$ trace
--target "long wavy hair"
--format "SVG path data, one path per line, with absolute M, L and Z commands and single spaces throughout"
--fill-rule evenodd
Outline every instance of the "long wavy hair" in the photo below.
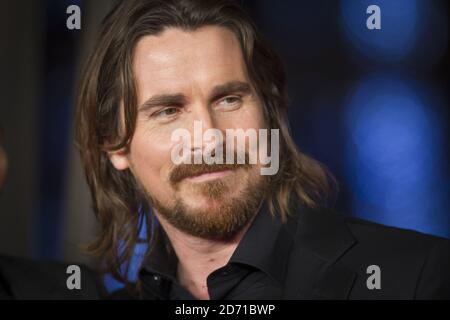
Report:
M 269 128 L 278 128 L 280 136 L 280 167 L 278 173 L 272 177 L 271 191 L 266 200 L 272 214 L 280 214 L 284 220 L 289 214 L 289 201 L 295 196 L 305 205 L 310 207 L 326 205 L 334 193 L 334 179 L 321 164 L 300 152 L 290 133 L 287 110 L 288 104 L 284 70 L 280 59 L 256 28 L 252 20 L 241 5 L 236 0 L 127 0 L 118 2 L 102 23 L 99 37 L 85 67 L 80 84 L 76 109 L 76 144 L 79 150 L 87 181 L 91 191 L 93 209 L 99 221 L 100 231 L 96 240 L 87 248 L 93 253 L 100 257 L 106 269 L 117 278 L 127 282 L 126 274 L 120 271 L 121 266 L 131 258 L 135 244 L 139 241 L 139 230 L 140 212 L 151 212 L 149 205 L 129 170 L 119 171 L 114 168 L 108 158 L 108 151 L 123 149 L 128 150 L 135 128 L 137 108 L 137 92 L 132 70 L 133 51 L 138 40 L 145 35 L 157 35 L 171 27 L 189 31 L 208 25 L 221 26 L 233 32 L 240 44 L 250 80 L 260 99 Z M 155 217 L 150 216 L 147 220 L 150 224 Z

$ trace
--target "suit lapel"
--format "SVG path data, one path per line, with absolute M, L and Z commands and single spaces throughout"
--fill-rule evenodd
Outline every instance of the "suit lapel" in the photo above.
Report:
M 324 210 L 313 210 L 303 207 L 297 207 L 299 212 L 296 236 L 296 241 L 290 262 L 289 272 L 286 279 L 287 289 L 285 293 L 285 298 L 302 299 L 347 299 L 353 286 L 356 276 L 354 272 L 336 265 L 337 260 L 357 242 L 350 232 L 341 216 Z

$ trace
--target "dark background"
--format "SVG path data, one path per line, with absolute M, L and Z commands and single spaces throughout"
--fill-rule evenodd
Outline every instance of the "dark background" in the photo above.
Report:
M 342 1 L 254 0 L 244 2 L 259 26 L 280 54 L 287 70 L 291 107 L 291 126 L 295 139 L 303 151 L 324 163 L 337 177 L 341 190 L 336 207 L 342 212 L 381 223 L 450 238 L 450 218 L 449 185 L 448 5 L 446 1 L 383 0 L 359 1 Z M 8 0 L 0 2 L 0 118 L 10 170 L 0 198 L 0 252 L 22 256 L 89 262 L 78 246 L 87 242 L 95 231 L 95 220 L 91 211 L 88 192 L 73 145 L 73 105 L 76 81 L 87 52 L 94 42 L 99 23 L 112 4 L 113 0 L 77 1 L 73 0 L 21 1 Z M 82 30 L 68 30 L 66 26 L 66 8 L 73 3 L 81 7 Z M 381 9 L 381 30 L 367 30 L 366 25 L 366 7 L 376 3 Z

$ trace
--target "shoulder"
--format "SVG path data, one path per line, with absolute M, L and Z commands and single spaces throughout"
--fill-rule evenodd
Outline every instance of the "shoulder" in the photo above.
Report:
M 397 249 L 401 249 L 413 252 L 420 250 L 427 252 L 435 247 L 450 248 L 450 240 L 445 238 L 420 232 L 413 230 L 389 226 L 352 217 L 345 217 L 341 215 L 343 221 L 353 235 L 359 242 L 370 243 L 375 243 L 379 246 L 387 246 L 392 247 L 393 250 Z M 337 215 L 339 213 L 331 213 Z
M 47 261 L 37 261 L 29 259 L 9 256 L 0 255 L 0 295 L 12 299 L 99 299 L 103 294 L 103 289 L 99 280 L 94 272 L 84 265 Z M 80 276 L 80 284 L 79 288 L 69 289 L 67 283 L 70 276 L 76 273 Z M 74 268 L 68 268 L 71 266 L 77 266 Z
M 421 298 L 426 299 L 430 298 L 445 299 L 450 299 L 450 240 L 442 237 L 421 233 L 416 231 L 386 226 L 354 218 L 344 218 L 346 224 L 356 238 L 358 243 L 355 248 L 359 251 L 364 250 L 371 252 L 372 257 L 378 259 L 382 269 L 382 265 L 389 268 L 388 271 L 395 270 L 390 274 L 392 281 L 400 282 L 401 279 L 414 283 L 415 288 L 414 298 Z
M 328 232 L 347 233 L 351 235 L 355 241 L 355 245 L 363 246 L 367 248 L 373 247 L 376 251 L 395 252 L 401 251 L 404 254 L 410 254 L 414 256 L 421 255 L 428 255 L 431 251 L 436 250 L 446 252 L 450 252 L 450 239 L 423 233 L 413 230 L 389 226 L 354 217 L 348 216 L 331 209 L 319 208 L 321 209 L 309 209 L 306 213 L 308 223 L 314 224 L 313 230 L 320 230 Z
M 307 236 L 302 235 L 302 242 L 309 243 L 311 248 L 322 257 L 328 258 L 332 257 L 334 265 L 354 272 L 357 276 L 356 286 L 354 292 L 367 292 L 366 282 L 369 272 L 368 266 L 377 266 L 381 272 L 384 286 L 383 291 L 386 297 L 391 296 L 408 298 L 450 298 L 450 240 L 448 239 L 411 230 L 388 226 L 344 215 L 329 209 L 305 209 L 300 220 Z

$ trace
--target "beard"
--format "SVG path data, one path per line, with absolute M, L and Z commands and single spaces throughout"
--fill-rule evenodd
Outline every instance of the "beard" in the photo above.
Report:
M 146 192 L 150 206 L 174 227 L 190 235 L 207 239 L 224 241 L 233 237 L 247 225 L 257 213 L 268 190 L 268 178 L 259 174 L 251 164 L 182 164 L 173 169 L 169 178 L 171 184 L 175 191 L 173 195 L 174 200 L 171 205 L 163 203 Z M 205 208 L 193 208 L 187 205 L 186 201 L 179 195 L 180 185 L 184 178 L 204 173 L 218 172 L 222 170 L 232 170 L 232 181 L 227 181 L 228 177 L 194 184 L 190 186 L 190 191 L 202 196 L 210 205 Z M 246 178 L 241 179 L 240 169 L 249 173 L 241 175 Z M 242 187 L 236 193 L 236 184 Z

